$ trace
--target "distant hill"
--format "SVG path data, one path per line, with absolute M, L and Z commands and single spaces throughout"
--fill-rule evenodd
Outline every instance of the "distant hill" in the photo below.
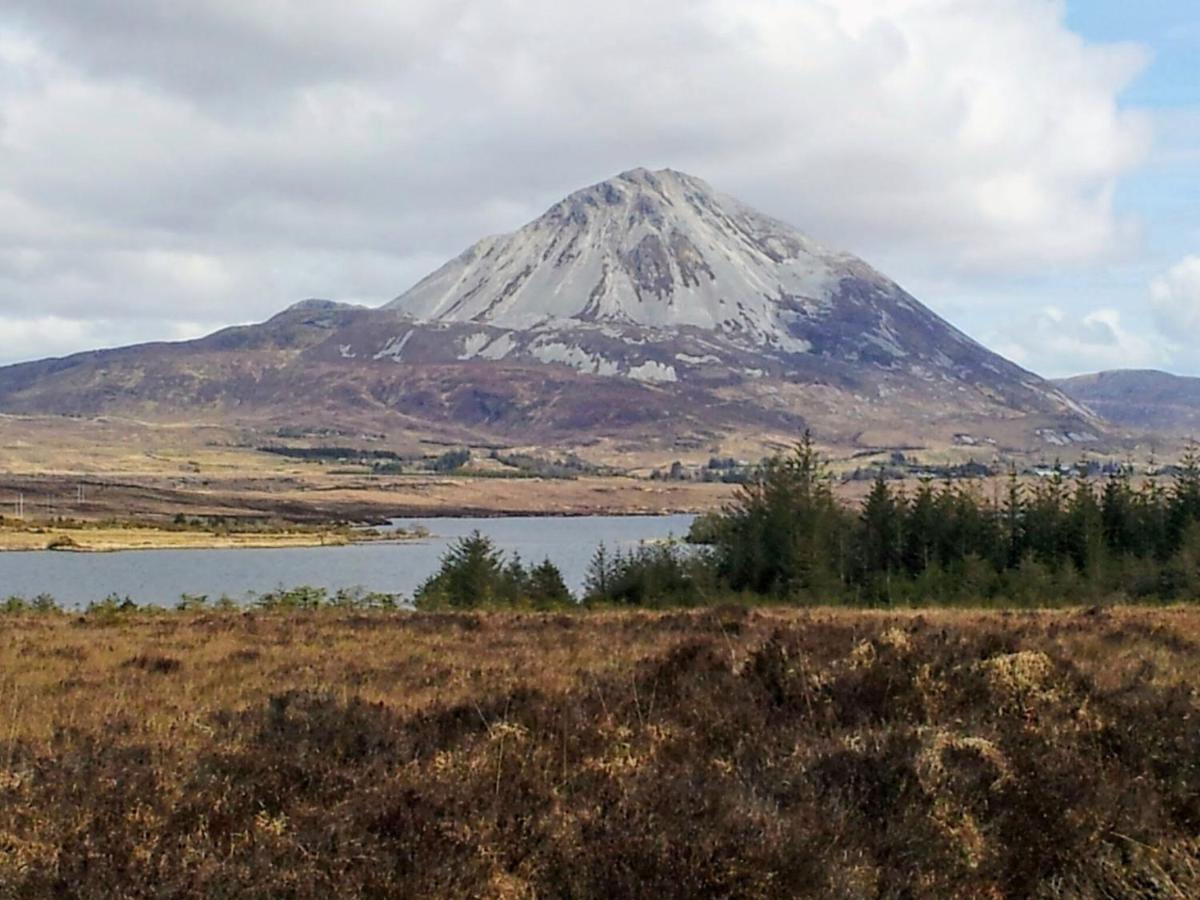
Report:
M 1122 427 L 1174 436 L 1200 436 L 1200 378 L 1180 376 L 1154 370 L 1115 370 L 1057 380 L 1055 384 L 1067 394 L 1113 423 Z
M 856 447 L 962 446 L 1033 450 L 1100 443 L 1105 424 L 1055 386 L 974 342 L 859 258 L 824 248 L 807 236 L 681 172 L 635 169 L 572 194 L 514 233 L 482 240 L 380 310 L 307 300 L 262 324 L 229 329 L 196 341 L 107 350 L 0 369 L 0 412 L 90 415 L 119 414 L 164 421 L 200 420 L 269 426 L 347 426 L 384 434 L 424 432 L 448 439 L 575 445 L 608 438 L 631 447 L 710 447 L 731 435 L 788 440 L 809 426 L 828 444 Z

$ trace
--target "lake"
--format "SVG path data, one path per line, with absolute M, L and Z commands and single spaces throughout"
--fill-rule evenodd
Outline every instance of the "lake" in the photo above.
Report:
M 414 589 L 435 570 L 449 543 L 478 529 L 507 553 L 519 553 L 525 562 L 539 562 L 547 556 L 559 566 L 569 587 L 577 591 L 583 584 L 586 568 L 598 544 L 605 543 L 610 549 L 635 547 L 641 541 L 685 536 L 694 517 L 690 515 L 666 516 L 619 516 L 401 519 L 392 523 L 398 527 L 424 526 L 430 533 L 430 538 L 399 543 L 367 543 L 336 547 L 247 549 L 121 551 L 112 553 L 0 552 L 0 598 L 50 593 L 62 606 L 80 607 L 114 593 L 142 604 L 173 606 L 182 593 L 205 594 L 214 600 L 224 594 L 239 600 L 277 588 L 309 585 L 333 590 L 353 587 L 412 596 Z

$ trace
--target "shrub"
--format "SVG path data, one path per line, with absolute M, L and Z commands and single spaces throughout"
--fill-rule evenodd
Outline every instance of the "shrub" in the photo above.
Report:
M 176 605 L 176 609 L 180 611 L 190 611 L 203 609 L 207 607 L 208 603 L 208 599 L 207 595 L 182 593 L 179 601 Z
M 29 605 L 28 601 L 23 597 L 18 595 L 11 595 L 0 605 L 0 609 L 5 613 L 14 614 L 28 611 Z
M 138 611 L 138 606 L 132 599 L 127 596 L 123 598 L 114 593 L 109 595 L 102 601 L 89 603 L 85 611 L 87 616 L 102 624 L 116 624 L 121 621 L 126 614 Z
M 55 598 L 49 594 L 44 592 L 37 595 L 30 604 L 32 611 L 44 614 L 61 612 L 61 610 Z
M 262 609 L 268 610 L 287 609 L 316 609 L 326 604 L 328 600 L 328 591 L 324 588 L 304 585 L 286 589 L 281 589 L 265 593 L 257 598 L 255 605 Z
M 467 449 L 459 449 L 446 452 L 437 458 L 433 464 L 433 471 L 440 473 L 449 473 L 461 469 L 471 461 L 471 452 Z
M 53 596 L 47 593 L 41 593 L 31 601 L 19 595 L 13 595 L 0 602 L 0 613 L 16 614 L 29 612 L 41 614 L 57 613 L 61 611 L 57 602 Z
M 718 512 L 709 512 L 697 516 L 693 521 L 686 538 L 688 543 L 703 545 L 711 545 L 716 544 L 719 537 L 719 531 L 724 521 L 723 515 Z

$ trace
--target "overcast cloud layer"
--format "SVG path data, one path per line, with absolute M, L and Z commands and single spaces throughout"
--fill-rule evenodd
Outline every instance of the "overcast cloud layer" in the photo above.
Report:
M 830 243 L 948 286 L 1118 258 L 1138 245 L 1138 225 L 1114 212 L 1115 185 L 1150 152 L 1148 118 L 1118 106 L 1118 94 L 1147 62 L 1147 51 L 1134 45 L 1090 45 L 1064 27 L 1061 4 L 1042 0 L 620 0 L 586 5 L 550 0 L 406 0 L 402 3 L 263 0 L 56 0 L 7 0 L 0 14 L 0 361 L 152 338 L 176 338 L 235 322 L 261 319 L 306 296 L 383 303 L 483 234 L 515 228 L 567 192 L 637 165 L 688 171 Z M 1002 351 L 1033 367 L 1061 369 L 1053 342 L 1067 330 L 1063 313 L 1030 300 Z M 1119 347 L 1136 348 L 1139 364 L 1164 358 L 1125 333 L 1119 314 L 1102 308 L 1075 323 L 1082 338 L 1112 349 L 1071 362 L 1129 364 Z M 1153 288 L 1160 323 L 1200 317 L 1197 276 L 1184 263 Z M 934 308 L 953 310 L 957 297 L 924 297 Z

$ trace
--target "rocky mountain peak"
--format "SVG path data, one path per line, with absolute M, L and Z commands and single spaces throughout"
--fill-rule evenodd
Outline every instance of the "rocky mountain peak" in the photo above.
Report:
M 768 378 L 889 394 L 902 384 L 934 394 L 978 392 L 987 403 L 1046 406 L 1090 419 L 1090 414 L 1041 380 L 974 342 L 860 259 L 827 249 L 799 230 L 718 191 L 699 178 L 674 170 L 636 168 L 569 194 L 520 230 L 480 241 L 389 304 L 392 312 L 452 334 L 456 359 L 553 363 L 589 374 L 612 375 L 655 384 L 696 381 L 753 384 Z M 370 354 L 399 361 L 418 358 L 421 329 L 391 335 Z
M 814 310 L 827 304 L 841 277 L 871 270 L 853 257 L 830 252 L 800 232 L 719 193 L 699 178 L 669 169 L 654 171 L 638 168 L 574 192 L 516 232 L 481 241 L 390 304 L 422 321 L 468 321 L 522 329 L 550 321 L 614 322 L 657 328 L 691 326 L 747 336 L 773 344 L 786 337 L 786 326 L 779 317 L 790 307 Z

